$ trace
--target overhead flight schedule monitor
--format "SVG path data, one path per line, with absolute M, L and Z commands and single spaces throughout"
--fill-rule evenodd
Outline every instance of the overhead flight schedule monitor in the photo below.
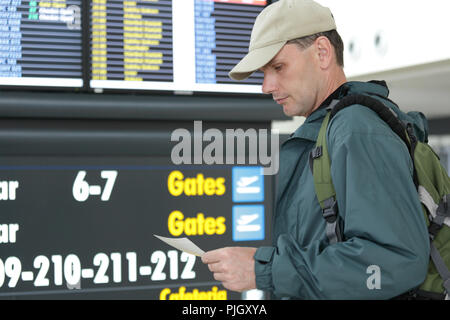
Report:
M 28 1 L 22 0 L 0 0 L 0 86 L 39 86 L 62 87 L 83 87 L 82 60 L 82 8 L 82 0 L 48 0 L 42 1 L 32 0 Z
M 75 299 L 79 298 L 134 299 L 241 299 L 241 295 L 227 290 L 217 281 L 199 257 L 178 251 L 156 238 L 154 234 L 168 237 L 187 237 L 205 251 L 226 246 L 260 246 L 270 244 L 268 227 L 272 208 L 272 177 L 262 175 L 263 169 L 256 166 L 172 165 L 169 158 L 147 157 L 121 157 L 103 158 L 81 157 L 30 157 L 3 157 L 0 161 L 0 202 L 1 208 L 0 233 L 0 299 L 45 299 L 50 298 Z
M 252 27 L 256 17 L 267 4 L 265 0 L 137 0 L 133 1 L 115 0 L 91 0 L 91 51 L 91 74 L 90 87 L 96 89 L 111 89 L 160 90 L 198 92 L 261 93 L 262 73 L 257 73 L 246 81 L 235 81 L 228 78 L 228 71 L 247 53 Z
M 257 16 L 266 4 L 266 1 L 244 1 L 240 0 L 230 1 L 215 1 L 195 0 L 195 23 L 196 83 L 237 83 L 228 77 L 228 73 L 242 58 L 248 50 L 249 43 L 253 24 Z M 241 82 L 247 84 L 261 84 L 263 79 L 262 72 L 257 72 L 248 79 Z
M 227 75 L 247 52 L 253 25 L 257 16 L 269 2 L 264 0 L 50 0 L 0 0 L 0 88 L 21 87 L 33 88 L 54 87 L 65 91 L 77 89 L 77 92 L 127 91 L 185 93 L 205 92 L 210 93 L 261 93 L 262 74 L 258 72 L 245 81 L 233 81 Z
M 91 0 L 91 9 L 92 22 L 91 29 L 92 36 L 91 41 L 92 78 L 94 86 L 97 80 L 119 81 L 119 86 L 131 82 L 173 82 L 173 46 L 172 23 L 172 0 L 156 0 L 152 1 L 144 0 L 129 1 L 117 0 Z

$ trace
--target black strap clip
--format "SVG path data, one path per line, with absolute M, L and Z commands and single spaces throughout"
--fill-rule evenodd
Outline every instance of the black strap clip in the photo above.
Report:
M 316 159 L 322 156 L 323 152 L 322 154 L 322 146 L 318 146 L 314 148 L 313 148 L 311 152 L 311 155 L 313 159 Z
M 444 195 L 443 199 L 440 201 L 436 214 L 439 215 L 446 217 L 450 217 L 450 194 L 446 194 L 448 195 Z
M 327 198 L 324 202 L 324 207 L 322 210 L 322 214 L 324 219 L 329 223 L 334 223 L 336 220 L 338 216 L 338 210 L 337 201 L 333 198 L 335 197 Z
M 433 241 L 437 234 L 441 229 L 443 225 L 446 218 L 450 217 L 450 208 L 449 204 L 450 200 L 450 194 L 446 194 L 440 202 L 436 211 L 436 216 L 433 218 L 430 214 L 430 224 L 428 230 L 431 240 L 432 238 Z

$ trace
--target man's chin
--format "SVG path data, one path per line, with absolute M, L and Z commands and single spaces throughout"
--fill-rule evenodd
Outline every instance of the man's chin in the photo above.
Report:
M 289 117 L 302 116 L 306 116 L 301 112 L 301 108 L 300 111 L 294 104 L 294 106 L 286 104 L 284 104 L 282 105 L 284 114 Z
M 291 117 L 295 116 L 294 112 L 292 112 L 292 111 L 287 104 L 283 104 L 282 107 L 283 107 L 283 111 L 286 116 Z

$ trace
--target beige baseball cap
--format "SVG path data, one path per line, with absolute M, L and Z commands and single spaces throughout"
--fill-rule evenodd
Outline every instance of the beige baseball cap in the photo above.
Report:
M 254 72 L 270 62 L 286 43 L 287 41 L 318 33 L 336 29 L 336 25 L 330 9 L 322 6 L 311 0 L 279 0 L 265 8 L 256 18 L 251 35 L 248 54 L 229 72 L 230 79 L 241 80 L 248 78 Z

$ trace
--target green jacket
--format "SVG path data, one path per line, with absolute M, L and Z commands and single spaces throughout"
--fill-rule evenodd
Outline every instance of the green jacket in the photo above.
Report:
M 331 173 L 336 192 L 345 240 L 329 246 L 325 229 L 326 225 L 315 193 L 312 174 L 308 164 L 310 151 L 314 146 L 327 106 L 332 100 L 353 93 L 370 94 L 386 103 L 403 119 L 414 123 L 414 128 L 420 140 L 427 140 L 427 125 L 422 113 L 403 113 L 387 99 L 389 91 L 383 83 L 348 82 L 338 89 L 314 112 L 305 121 L 281 147 L 277 191 L 273 224 L 273 247 L 259 247 L 254 257 L 257 289 L 272 291 L 275 298 L 314 299 L 388 299 L 399 295 L 421 284 L 426 276 L 429 259 L 429 241 L 426 224 L 412 177 L 413 168 L 411 159 L 404 143 L 371 109 L 357 105 L 348 107 L 336 114 L 328 128 L 328 146 L 331 162 Z

